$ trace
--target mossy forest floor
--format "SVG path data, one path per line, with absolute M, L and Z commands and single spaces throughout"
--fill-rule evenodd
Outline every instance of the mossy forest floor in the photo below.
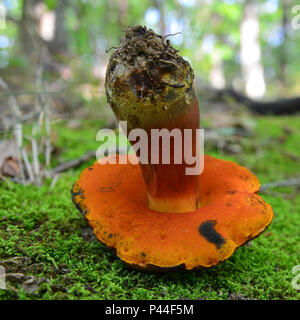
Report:
M 0 264 L 6 268 L 7 276 L 7 290 L 0 290 L 0 299 L 300 299 L 300 292 L 293 288 L 291 284 L 293 278 L 292 269 L 295 265 L 300 265 L 300 200 L 299 187 L 283 187 L 269 190 L 261 196 L 273 206 L 275 217 L 270 227 L 261 236 L 237 250 L 230 259 L 213 268 L 200 271 L 181 271 L 169 273 L 148 273 L 132 270 L 126 266 L 105 247 L 93 237 L 87 223 L 72 204 L 70 190 L 82 170 L 94 162 L 90 161 L 79 168 L 61 174 L 54 188 L 50 188 L 51 180 L 46 181 L 42 186 L 23 186 L 7 181 L 0 181 Z M 233 154 L 219 152 L 214 146 L 206 145 L 206 152 L 217 157 L 233 160 L 251 169 L 259 178 L 264 183 L 300 176 L 300 115 L 291 117 L 253 117 L 256 124 L 253 136 L 244 137 L 239 141 L 243 151 Z M 53 130 L 57 137 L 57 147 L 62 151 L 57 161 L 77 158 L 89 150 L 96 150 L 99 145 L 94 139 L 100 123 L 82 121 L 81 129 L 71 129 L 61 123 L 54 126 Z

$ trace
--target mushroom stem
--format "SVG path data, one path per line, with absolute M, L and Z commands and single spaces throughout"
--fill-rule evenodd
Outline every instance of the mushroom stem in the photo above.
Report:
M 153 142 L 153 136 L 151 136 L 150 130 L 147 130 L 149 143 L 148 148 L 148 164 L 140 164 L 144 180 L 147 188 L 147 192 L 149 203 L 149 208 L 156 211 L 169 212 L 182 212 L 193 211 L 197 209 L 199 205 L 199 175 L 186 175 L 186 169 L 192 166 L 186 162 L 184 156 L 184 152 L 188 152 L 192 154 L 196 154 L 196 131 L 199 127 L 199 110 L 196 98 L 190 105 L 181 100 L 181 105 L 184 111 L 174 115 L 170 119 L 163 127 L 153 125 L 151 129 L 168 129 L 170 133 L 174 129 L 179 129 L 182 137 L 182 141 L 177 141 L 172 137 L 170 138 L 170 164 L 162 164 L 163 157 L 163 153 L 169 151 L 163 149 L 163 138 L 160 140 L 158 153 L 160 163 L 156 164 L 151 164 L 151 151 Z M 182 143 L 181 157 L 182 163 L 176 164 L 174 151 L 177 143 Z M 184 129 L 192 129 L 192 145 L 184 145 Z
M 140 128 L 147 132 L 148 140 L 148 154 L 146 158 L 146 163 L 140 163 L 147 190 L 150 209 L 163 212 L 185 212 L 197 210 L 199 204 L 199 174 L 193 175 L 186 175 L 186 169 L 193 166 L 186 159 L 185 154 L 197 155 L 197 129 L 199 129 L 199 109 L 193 86 L 193 72 L 188 62 L 178 55 L 176 51 L 165 37 L 155 34 L 152 30 L 141 26 L 136 26 L 126 30 L 120 46 L 113 52 L 107 69 L 105 86 L 108 101 L 118 120 L 127 122 L 129 130 Z M 169 136 L 164 138 L 170 139 L 170 150 L 163 150 L 163 138 L 159 140 L 159 147 L 156 153 L 159 159 L 159 163 L 153 163 L 152 156 L 154 143 L 152 133 L 154 129 L 168 129 L 169 133 L 174 129 L 179 129 L 181 141 Z M 185 129 L 191 129 L 192 135 L 192 143 L 185 143 Z M 175 146 L 179 147 L 181 155 L 181 163 L 175 160 Z M 170 163 L 162 163 L 164 152 L 170 152 Z

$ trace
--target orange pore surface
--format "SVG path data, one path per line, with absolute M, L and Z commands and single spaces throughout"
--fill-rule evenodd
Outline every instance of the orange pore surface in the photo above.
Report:
M 230 257 L 236 248 L 260 234 L 271 223 L 273 216 L 272 208 L 255 193 L 259 190 L 259 181 L 249 170 L 232 162 L 217 159 L 209 156 L 205 156 L 204 170 L 200 177 L 200 199 L 201 207 L 194 212 L 178 213 L 158 212 L 148 209 L 147 192 L 139 165 L 127 164 L 101 164 L 97 162 L 91 167 L 84 170 L 72 190 L 74 203 L 86 217 L 92 227 L 97 238 L 107 246 L 115 248 L 118 256 L 127 263 L 142 267 L 155 266 L 166 268 L 182 265 L 187 269 L 212 266 Z M 126 155 L 121 157 L 135 157 L 135 155 Z

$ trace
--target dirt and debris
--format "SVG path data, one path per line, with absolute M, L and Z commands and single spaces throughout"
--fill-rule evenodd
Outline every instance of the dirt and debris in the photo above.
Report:
M 125 29 L 125 35 L 122 39 L 119 47 L 115 49 L 110 58 L 106 76 L 106 91 L 108 103 L 114 103 L 115 98 L 111 95 L 121 96 L 123 92 L 130 91 L 134 88 L 136 97 L 142 99 L 148 96 L 154 102 L 160 100 L 163 93 L 165 97 L 172 100 L 177 97 L 174 91 L 167 89 L 188 90 L 192 84 L 194 77 L 194 73 L 188 62 L 179 55 L 177 50 L 172 47 L 169 40 L 164 36 L 158 35 L 151 29 L 139 25 Z

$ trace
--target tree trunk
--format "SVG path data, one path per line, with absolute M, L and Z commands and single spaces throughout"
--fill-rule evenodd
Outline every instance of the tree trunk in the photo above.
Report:
M 30 58 L 32 54 L 38 51 L 40 47 L 41 43 L 41 39 L 38 33 L 38 29 L 39 23 L 38 15 L 36 13 L 36 6 L 42 1 L 38 0 L 24 0 L 22 10 L 22 17 L 19 26 L 19 36 L 21 48 L 23 54 Z
M 64 20 L 65 22 L 65 9 L 67 5 L 68 1 L 69 0 L 58 0 L 55 11 L 55 27 L 54 38 L 51 42 L 49 46 L 50 51 L 55 54 L 60 53 L 66 53 L 68 49 L 67 42 L 67 35 Z
M 128 0 L 119 0 L 117 1 L 118 11 L 118 22 L 121 30 L 128 26 Z
M 245 84 L 245 90 L 247 95 L 251 98 L 257 99 L 262 98 L 265 92 L 266 88 L 264 77 L 264 73 L 262 64 L 261 59 L 261 49 L 259 41 L 259 32 L 260 28 L 259 23 L 257 10 L 257 6 L 255 0 L 246 0 L 243 10 L 243 14 L 240 29 L 241 39 L 240 37 L 241 62 L 241 66 L 244 80 Z
M 212 67 L 210 71 L 210 83 L 213 88 L 217 89 L 221 89 L 225 88 L 226 83 L 224 73 L 223 67 L 222 58 L 220 51 L 218 49 L 214 49 L 212 53 Z
M 160 15 L 159 27 L 159 31 L 161 35 L 166 35 L 166 29 L 165 18 L 163 5 L 164 1 L 162 0 L 154 0 L 154 7 L 159 11 Z
M 287 33 L 289 21 L 288 15 L 289 5 L 287 0 L 283 0 L 281 1 L 282 11 L 281 24 L 283 35 L 283 41 L 281 45 L 280 46 L 279 67 L 279 78 L 281 83 L 283 87 L 286 87 L 287 83 L 286 74 L 287 54 L 286 47 L 286 43 Z

